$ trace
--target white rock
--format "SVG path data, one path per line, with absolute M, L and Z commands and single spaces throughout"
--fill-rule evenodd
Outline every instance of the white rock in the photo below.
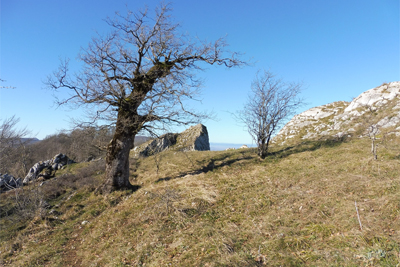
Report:
M 351 102 L 340 101 L 317 107 L 312 108 L 299 114 L 294 116 L 278 133 L 274 138 L 274 142 L 283 142 L 288 139 L 298 136 L 304 139 L 313 138 L 324 135 L 327 136 L 343 136 L 347 133 L 355 132 L 358 127 L 363 127 L 363 123 L 359 122 L 359 118 L 371 114 L 369 110 L 375 111 L 384 110 L 391 115 L 380 120 L 379 122 L 373 122 L 381 128 L 396 127 L 400 127 L 400 112 L 397 111 L 400 109 L 400 82 L 393 82 L 388 84 L 384 84 L 375 88 L 369 90 L 361 94 Z M 386 106 L 394 105 L 393 110 L 385 110 Z M 392 101 L 398 101 L 397 103 Z

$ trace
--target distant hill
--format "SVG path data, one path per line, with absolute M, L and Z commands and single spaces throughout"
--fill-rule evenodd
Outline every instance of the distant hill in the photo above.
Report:
M 42 141 L 37 138 L 20 138 L 21 142 L 24 143 L 32 144 Z
M 139 145 L 145 142 L 146 142 L 152 138 L 145 136 L 136 136 L 135 139 L 135 146 Z M 36 138 L 20 138 L 21 142 L 26 143 L 24 142 L 28 142 L 28 144 L 34 144 L 38 142 L 43 141 Z

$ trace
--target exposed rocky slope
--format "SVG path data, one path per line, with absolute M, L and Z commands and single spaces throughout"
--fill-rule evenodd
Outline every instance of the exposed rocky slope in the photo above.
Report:
M 191 127 L 179 134 L 177 133 L 168 133 L 134 148 L 134 156 L 149 156 L 160 152 L 169 149 L 179 151 L 201 151 L 210 150 L 209 138 L 207 129 L 203 124 L 198 124 Z
M 75 162 L 63 154 L 58 154 L 53 157 L 54 158 L 49 160 L 43 161 L 37 163 L 31 168 L 26 176 L 23 181 L 23 184 L 27 184 L 31 181 L 35 180 L 40 177 L 44 177 L 42 178 L 47 179 L 53 177 L 54 177 L 56 171 L 60 169 L 69 164 L 75 163 Z
M 380 131 L 392 132 L 399 135 L 400 131 L 400 82 L 390 82 L 366 91 L 350 102 L 340 101 L 317 107 L 312 108 L 293 117 L 281 130 L 274 139 L 274 142 L 280 143 L 303 139 L 312 139 L 332 136 L 339 137 L 346 135 L 361 135 L 366 134 L 371 127 Z

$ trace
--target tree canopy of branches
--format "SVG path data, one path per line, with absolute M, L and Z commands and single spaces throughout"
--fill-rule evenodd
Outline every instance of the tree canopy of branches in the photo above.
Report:
M 252 83 L 248 99 L 243 109 L 237 112 L 236 117 L 238 121 L 245 125 L 249 133 L 257 144 L 258 150 L 258 154 L 262 159 L 266 157 L 271 137 L 280 129 L 287 118 L 293 115 L 296 110 L 304 102 L 298 97 L 303 86 L 299 83 L 286 83 L 279 79 L 277 79 L 273 73 L 264 70 L 258 72 Z
M 59 68 L 47 81 L 48 86 L 55 90 L 63 88 L 69 90 L 71 94 L 68 98 L 59 100 L 59 104 L 72 103 L 89 106 L 93 111 L 93 119 L 100 119 L 109 118 L 110 112 L 116 115 L 114 136 L 107 149 L 105 182 L 100 191 L 106 193 L 119 189 L 124 189 L 133 187 L 129 181 L 129 152 L 134 146 L 133 141 L 136 134 L 142 130 L 153 131 L 155 127 L 167 124 L 188 124 L 196 122 L 208 115 L 201 113 L 197 113 L 187 107 L 186 101 L 196 97 L 199 92 L 200 81 L 195 78 L 195 71 L 201 70 L 203 65 L 222 65 L 229 68 L 245 64 L 239 58 L 237 54 L 229 52 L 224 37 L 213 42 L 204 42 L 180 33 L 178 24 L 174 23 L 170 15 L 171 9 L 168 4 L 161 4 L 152 16 L 147 10 L 136 12 L 128 11 L 126 15 L 121 15 L 117 13 L 115 18 L 105 20 L 112 30 L 110 34 L 93 38 L 87 49 L 82 52 L 79 57 L 84 66 L 80 72 L 72 76 L 69 70 L 68 61 L 62 63 Z

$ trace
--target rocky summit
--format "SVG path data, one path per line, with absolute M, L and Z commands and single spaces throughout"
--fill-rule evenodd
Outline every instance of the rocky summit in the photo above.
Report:
M 168 149 L 172 150 L 181 151 L 201 151 L 210 150 L 209 138 L 208 133 L 206 126 L 201 124 L 196 125 L 191 127 L 181 133 L 168 133 L 154 139 L 134 148 L 134 155 L 135 157 L 139 156 L 144 157 L 152 155 L 163 151 Z
M 290 143 L 292 140 L 297 142 L 300 139 L 315 139 L 327 137 L 342 137 L 346 135 L 354 136 L 357 135 L 364 135 L 372 128 L 377 129 L 381 132 L 393 133 L 400 136 L 400 82 L 398 82 L 385 83 L 377 87 L 364 92 L 350 102 L 343 101 L 335 102 L 321 106 L 312 108 L 293 117 L 280 131 L 273 140 L 276 143 Z

